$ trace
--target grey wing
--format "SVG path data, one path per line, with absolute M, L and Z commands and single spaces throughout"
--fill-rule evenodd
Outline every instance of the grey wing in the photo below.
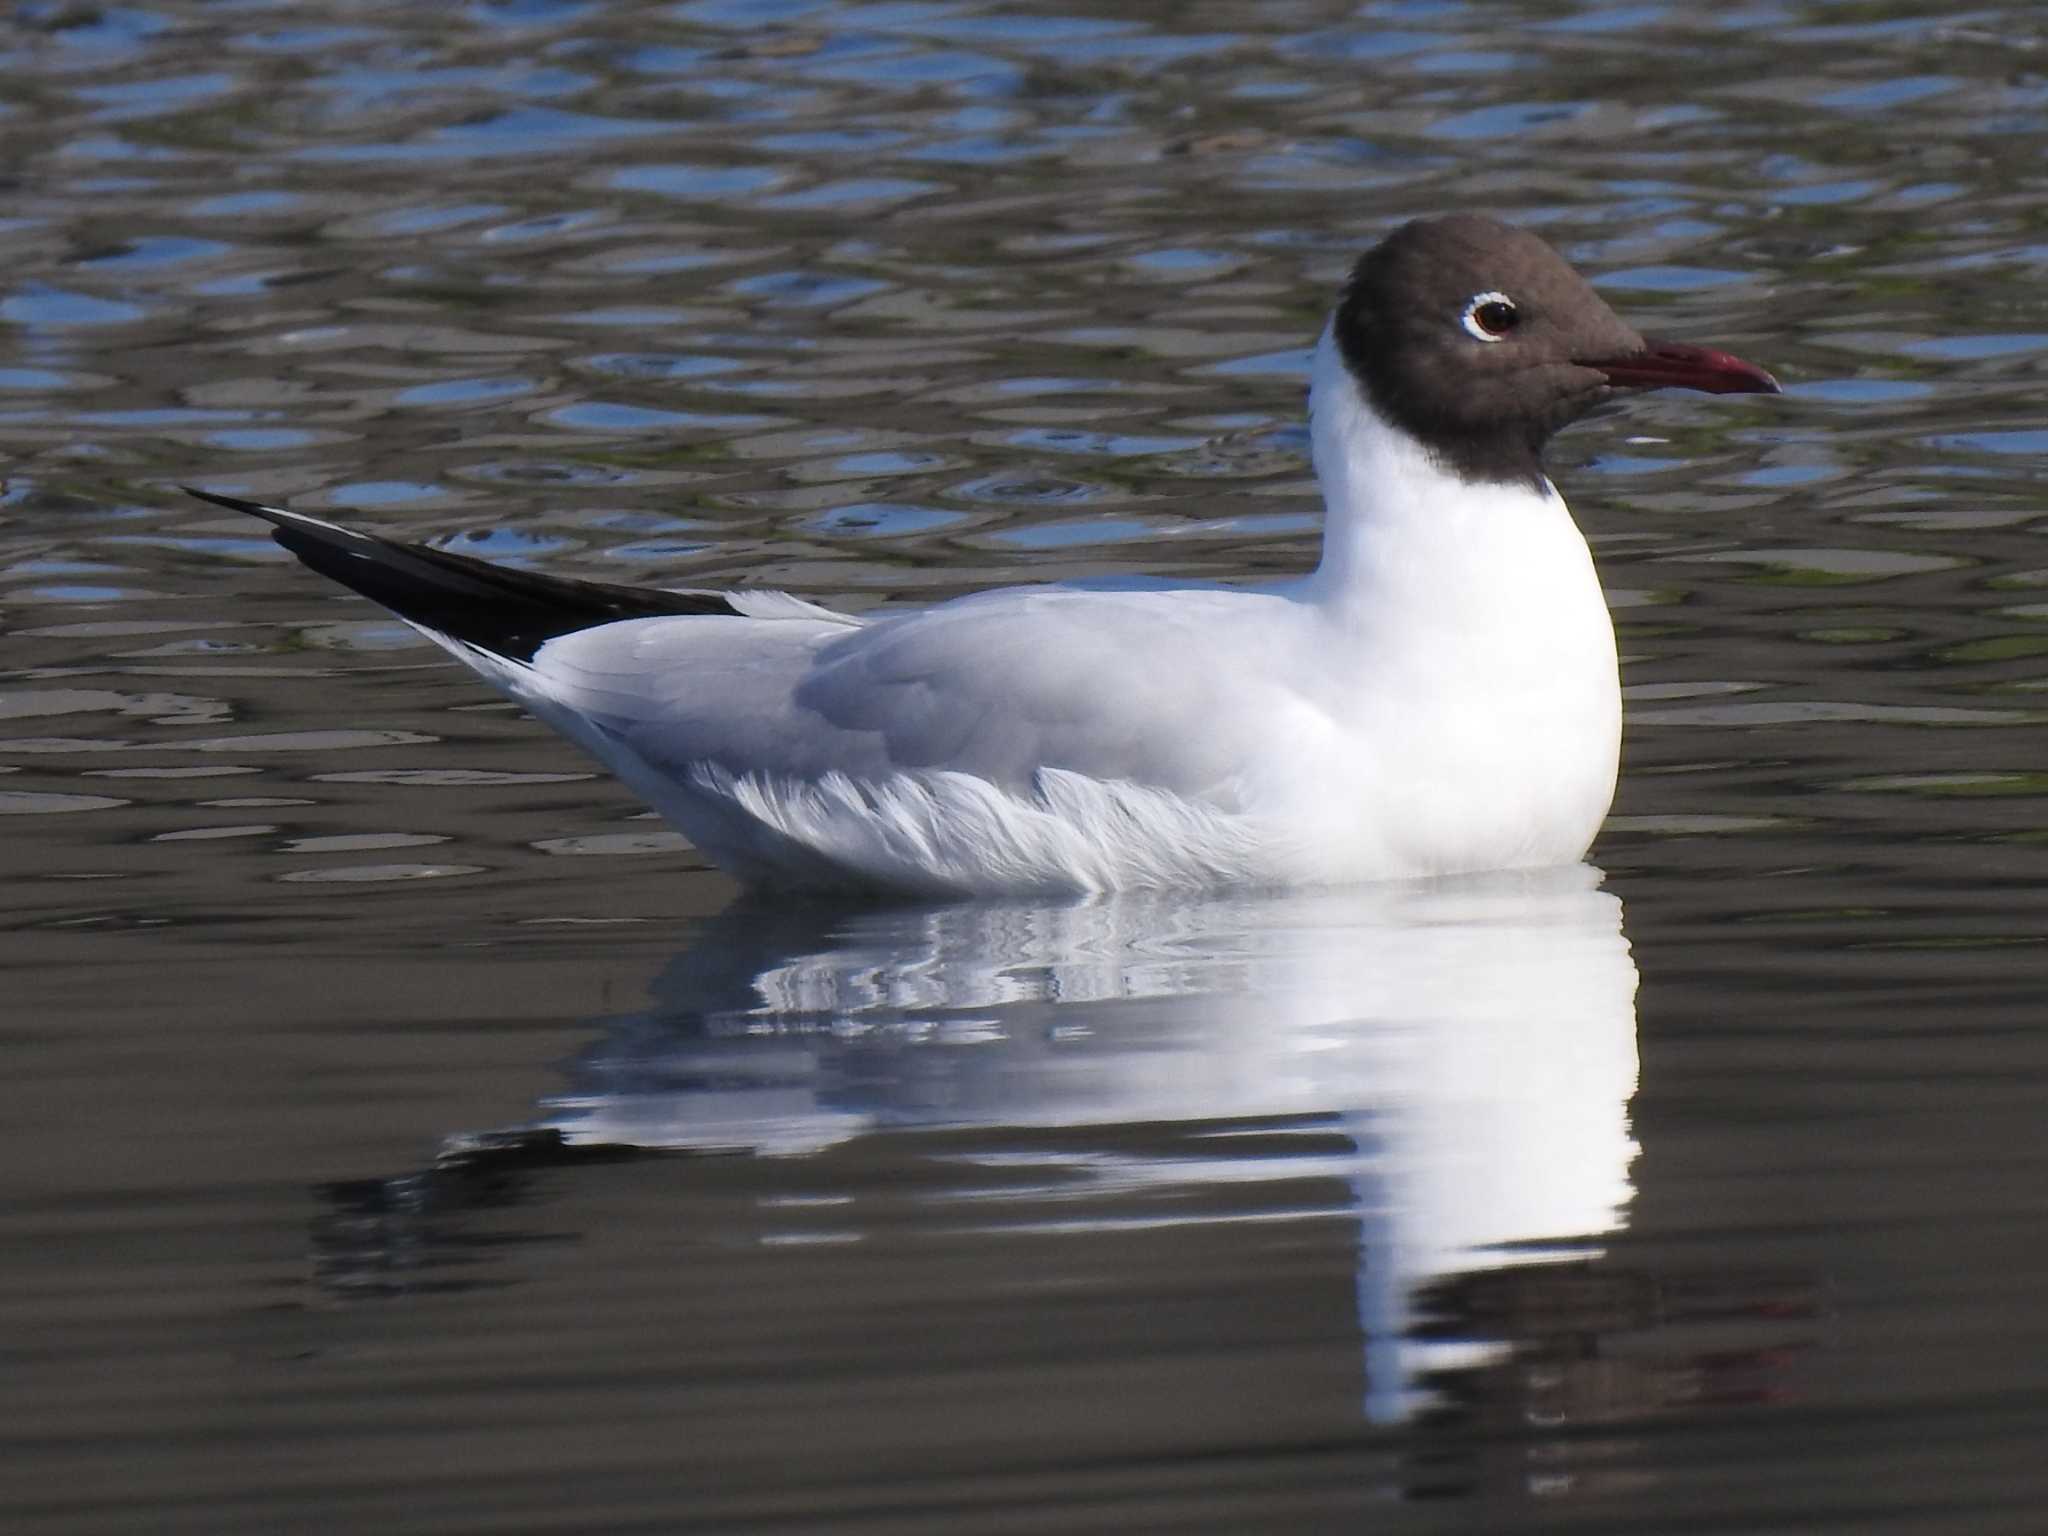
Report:
M 803 621 L 697 618 L 640 620 L 586 632 L 550 647 L 537 661 L 553 692 L 650 761 L 675 770 L 703 762 L 737 775 L 758 771 L 812 780 L 833 771 L 870 779 L 908 770 L 955 770 L 1023 790 L 1041 767 L 1213 796 L 1249 748 L 1242 721 L 1258 717 L 1277 680 L 1276 596 L 1234 592 L 1097 593 L 1059 589 L 1010 589 L 856 627 Z

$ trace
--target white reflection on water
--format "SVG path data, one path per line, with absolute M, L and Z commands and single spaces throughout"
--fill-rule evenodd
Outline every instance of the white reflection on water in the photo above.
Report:
M 1624 1222 L 1634 1154 L 1626 1110 L 1637 1081 L 1633 967 L 1618 902 L 1588 866 L 1410 885 L 1267 894 L 1148 894 L 1056 903 L 1002 902 L 860 911 L 739 907 L 721 917 L 657 982 L 655 1009 L 623 1018 L 574 1067 L 575 1091 L 550 1102 L 548 1125 L 573 1143 L 799 1154 L 882 1128 L 1208 1126 L 1216 1158 L 1111 1156 L 1119 1183 L 1301 1178 L 1302 1160 L 1277 1156 L 1264 1171 L 1228 1150 L 1247 1122 L 1310 1121 L 1323 1137 L 1340 1129 L 1351 1151 L 1314 1169 L 1347 1181 L 1360 1225 L 1358 1307 L 1365 1348 L 1367 1418 L 1398 1422 L 1423 1404 L 1422 1376 L 1481 1364 L 1503 1346 L 1415 1337 L 1417 1290 L 1463 1271 L 1590 1256 Z

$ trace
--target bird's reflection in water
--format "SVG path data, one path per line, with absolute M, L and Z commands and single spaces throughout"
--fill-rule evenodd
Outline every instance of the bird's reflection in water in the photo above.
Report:
M 1410 1296 L 1418 1286 L 1505 1259 L 1574 1258 L 1623 1220 L 1633 1154 L 1626 1107 L 1636 1081 L 1634 972 L 1618 903 L 1585 866 L 1533 875 L 1278 894 L 1147 894 L 1069 903 L 1000 902 L 831 914 L 732 912 L 660 978 L 655 1009 L 620 1023 L 575 1066 L 576 1091 L 554 1102 L 550 1121 L 572 1144 L 804 1152 L 882 1127 L 1229 1123 L 1234 1127 L 1336 1117 L 1354 1150 L 1345 1171 L 1361 1221 L 1360 1318 L 1367 1344 L 1368 1416 L 1390 1422 L 1411 1410 L 1418 1373 L 1482 1357 L 1485 1349 L 1413 1337 Z M 1116 1169 L 1120 1177 L 1191 1181 L 1244 1168 L 1222 1148 L 1211 1164 L 1183 1156 Z
M 448 1210 L 506 1196 L 524 1159 L 700 1149 L 803 1154 L 881 1130 L 1175 1127 L 1169 1150 L 1090 1143 L 1085 1173 L 1123 1188 L 1336 1178 L 1358 1223 L 1356 1286 L 1368 1422 L 1617 1421 L 1672 1403 L 1740 1393 L 1755 1351 L 1624 1366 L 1603 1358 L 1603 1337 L 1751 1308 L 1760 1281 L 1678 1287 L 1599 1262 L 1603 1242 L 1626 1224 L 1635 1147 L 1627 1110 L 1637 1082 L 1636 983 L 1618 900 L 1583 866 L 1537 873 L 1353 889 L 1263 894 L 1169 894 L 863 910 L 742 905 L 719 917 L 659 978 L 652 1008 L 619 1018 L 570 1068 L 571 1086 L 520 1132 L 457 1143 L 434 1171 L 338 1191 L 326 1256 L 337 1287 L 414 1289 Z M 1016 1151 L 960 1152 L 947 1155 L 1015 1172 Z

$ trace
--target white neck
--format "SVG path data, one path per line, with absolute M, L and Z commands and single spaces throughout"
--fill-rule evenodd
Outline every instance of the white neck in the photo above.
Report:
M 1532 537 L 1584 547 L 1560 495 L 1550 483 L 1477 483 L 1464 480 L 1407 433 L 1388 422 L 1367 402 L 1343 359 L 1331 327 L 1326 327 L 1315 352 L 1309 403 L 1313 464 L 1327 503 L 1322 560 L 1310 584 L 1316 598 L 1341 605 L 1401 576 L 1416 558 L 1424 561 L 1423 575 L 1441 600 L 1464 566 L 1501 566 Z
M 1589 551 L 1562 498 L 1549 483 L 1475 483 L 1463 479 L 1371 408 L 1326 331 L 1316 354 L 1311 397 L 1312 456 L 1327 502 L 1323 561 L 1294 593 L 1328 622 L 1329 666 L 1348 680 L 1350 709 L 1373 723 L 1350 765 L 1386 758 L 1379 796 L 1402 804 L 1401 820 L 1441 869 L 1489 867 L 1511 845 L 1518 863 L 1576 859 L 1591 839 L 1611 799 L 1621 725 L 1613 627 Z

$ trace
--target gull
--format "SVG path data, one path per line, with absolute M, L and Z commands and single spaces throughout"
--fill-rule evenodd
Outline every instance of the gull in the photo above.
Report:
M 1622 714 L 1613 628 L 1587 545 L 1541 462 L 1550 436 L 1588 410 L 1627 391 L 1778 392 L 1770 374 L 1722 351 L 1640 336 L 1541 238 L 1480 215 L 1407 222 L 1358 259 L 1314 351 L 1309 402 L 1312 461 L 1326 504 L 1320 564 L 1303 577 L 1260 588 L 1186 584 L 1118 590 L 1051 584 L 991 589 L 927 607 L 849 616 L 784 593 L 669 591 L 531 574 L 211 491 L 190 494 L 268 521 L 276 541 L 315 571 L 381 604 L 603 763 L 717 864 L 754 886 L 853 888 L 938 897 L 1176 887 L 1299 887 L 1569 864 L 1584 856 L 1608 811 L 1615 785 Z

